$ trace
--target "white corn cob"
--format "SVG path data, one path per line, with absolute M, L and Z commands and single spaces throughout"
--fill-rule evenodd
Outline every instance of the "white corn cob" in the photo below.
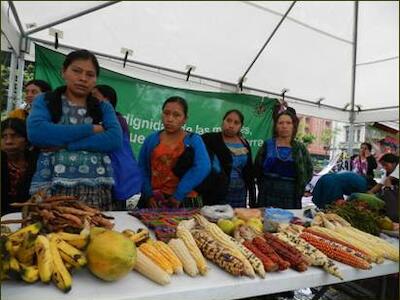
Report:
M 164 285 L 170 283 L 170 277 L 167 272 L 166 272 L 149 258 L 144 254 L 143 254 L 141 250 L 137 248 L 137 260 L 133 270 L 135 270 L 146 277 L 159 284 Z
M 184 271 L 189 275 L 193 277 L 197 275 L 198 275 L 199 271 L 195 261 L 193 257 L 191 255 L 184 242 L 180 239 L 171 239 L 168 244 L 169 246 L 179 258 L 183 265 Z

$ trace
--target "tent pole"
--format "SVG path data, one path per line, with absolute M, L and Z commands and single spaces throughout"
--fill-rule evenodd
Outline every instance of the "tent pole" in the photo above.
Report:
M 399 109 L 399 106 L 390 106 L 386 107 L 374 108 L 367 109 L 363 109 L 362 112 L 374 111 L 383 110 L 395 109 Z
M 277 31 L 295 4 L 297 2 L 295 1 L 294 0 L 286 12 L 282 17 L 278 24 L 276 26 L 273 31 L 270 35 L 267 40 L 259 51 L 256 56 L 251 63 L 241 78 L 243 80 L 250 70 L 256 61 L 262 53 Z
M 8 1 L 8 3 L 10 7 L 19 30 L 21 34 L 21 36 L 24 36 L 25 34 L 25 32 L 22 25 L 17 12 L 15 7 L 13 1 Z
M 15 94 L 15 84 L 16 74 L 17 62 L 16 55 L 14 51 L 12 51 L 11 54 L 11 58 L 9 70 L 9 79 L 8 88 L 7 107 L 7 112 L 9 112 L 13 109 L 15 102 L 14 104 Z
M 87 9 L 67 17 L 58 20 L 41 26 L 33 29 L 26 32 L 25 36 L 28 36 L 32 34 L 46 29 L 54 26 L 68 21 L 82 16 L 91 13 L 95 11 L 109 6 L 117 3 L 122 1 L 109 1 L 107 2 L 92 8 Z
M 348 152 L 350 158 L 353 153 L 354 139 L 354 132 L 355 110 L 355 94 L 356 74 L 357 52 L 357 46 L 358 38 L 357 34 L 358 28 L 358 14 L 359 2 L 355 0 L 354 5 L 354 16 L 353 39 L 353 48 L 352 71 L 352 82 L 351 107 L 349 119 L 350 123 L 349 130 L 349 137 Z
M 18 68 L 17 79 L 16 98 L 16 106 L 17 108 L 21 106 L 23 102 L 22 97 L 22 93 L 24 77 L 24 72 L 25 60 L 22 54 L 18 59 Z

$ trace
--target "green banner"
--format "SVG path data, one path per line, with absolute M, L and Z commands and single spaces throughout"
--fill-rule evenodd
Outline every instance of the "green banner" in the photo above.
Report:
M 124 115 L 130 127 L 131 134 L 130 138 L 135 154 L 138 155 L 140 147 L 146 136 L 153 131 L 162 129 L 161 116 L 161 108 L 164 101 L 171 96 L 180 96 L 187 100 L 189 108 L 189 116 L 185 129 L 201 134 L 208 132 L 220 131 L 223 114 L 230 109 L 239 109 L 245 117 L 242 133 L 252 146 L 253 156 L 266 138 L 270 137 L 272 133 L 272 111 L 276 100 L 252 95 L 229 93 L 206 92 L 174 88 L 160 85 L 129 77 L 106 69 L 101 67 L 98 84 L 106 84 L 111 86 L 117 91 L 118 97 L 117 111 Z M 36 45 L 35 50 L 35 78 L 48 81 L 54 88 L 64 84 L 61 74 L 61 70 L 65 55 L 43 47 Z

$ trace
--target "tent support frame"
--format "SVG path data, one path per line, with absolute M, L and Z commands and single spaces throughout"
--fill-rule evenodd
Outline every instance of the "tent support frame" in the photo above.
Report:
M 22 49 L 22 44 L 25 39 L 25 43 L 29 35 L 46 29 L 50 27 L 79 17 L 119 2 L 121 1 L 109 1 L 100 5 L 80 12 L 25 32 L 21 24 L 18 14 L 12 1 L 8 1 L 14 17 L 21 32 L 20 45 L 19 43 L 20 52 Z M 353 143 L 353 135 L 354 137 L 353 127 L 355 119 L 355 113 L 354 109 L 355 103 L 355 91 L 356 69 L 357 39 L 358 13 L 358 1 L 355 1 L 354 10 L 353 54 L 352 90 L 351 107 L 349 120 L 350 122 L 350 143 Z M 127 60 L 127 62 L 147 67 L 182 75 L 187 75 L 187 73 L 180 71 L 131 60 Z M 248 69 L 245 74 L 245 76 L 266 46 L 295 3 L 297 2 L 295 0 L 282 18 L 280 22 L 275 29 Z M 192 77 L 218 83 L 232 87 L 237 87 L 237 84 L 232 83 L 203 76 L 191 74 Z M 10 80 L 8 98 L 7 109 L 9 109 L 14 99 L 13 95 L 15 92 L 15 81 Z M 20 98 L 22 94 L 23 74 L 23 69 L 18 67 L 18 72 L 17 76 L 19 81 L 17 85 L 17 93 Z M 265 90 L 244 86 L 242 87 L 248 90 L 277 96 L 281 96 L 281 94 Z M 307 100 L 292 96 L 288 96 L 285 98 L 292 100 L 316 106 L 314 101 Z M 100 56 L 116 60 L 120 60 L 122 58 L 93 51 L 92 52 Z M 317 106 L 327 108 L 339 111 L 343 111 L 342 108 L 324 104 L 320 104 Z M 400 106 L 391 106 L 389 107 L 362 110 L 364 111 L 368 111 L 394 109 L 398 109 Z M 31 40 L 50 45 L 53 45 L 47 41 L 34 38 L 28 38 Z M 18 65 L 25 64 L 22 52 L 18 60 Z M 72 46 L 64 45 L 59 45 L 63 47 L 71 49 L 80 49 Z M 21 99 L 17 97 L 17 101 L 21 101 Z M 351 145 L 349 145 L 349 149 L 351 149 Z M 14 65 L 16 60 L 15 58 Z
M 354 1 L 354 17 L 353 22 L 354 20 L 353 29 L 353 49 L 352 68 L 352 72 L 351 95 L 351 106 L 349 120 L 350 124 L 349 129 L 349 135 L 348 152 L 350 158 L 353 153 L 354 137 L 354 133 L 355 111 L 355 96 L 356 74 L 357 53 L 358 31 L 358 11 L 359 5 L 358 1 Z
M 276 26 L 273 31 L 268 38 L 251 63 L 244 73 L 243 76 L 239 77 L 241 78 L 239 83 L 242 87 L 245 77 L 253 66 L 254 64 L 265 49 L 283 22 L 286 18 L 293 7 L 295 5 L 296 1 L 293 1 L 289 8 L 288 8 L 286 12 L 282 17 L 278 24 Z
M 109 1 L 107 2 L 92 8 L 88 9 L 82 11 L 64 18 L 62 18 L 58 20 L 41 26 L 28 31 L 24 35 L 24 36 L 28 36 L 32 34 L 37 32 L 42 31 L 53 26 L 63 23 L 68 21 L 82 16 L 98 10 L 120 2 L 121 1 Z
M 15 90 L 16 68 L 17 70 L 17 59 L 16 55 L 14 51 L 12 51 L 11 54 L 11 58 L 10 65 L 8 93 L 7 100 L 7 106 L 6 111 L 9 112 L 13 109 Z
M 154 65 L 138 61 L 127 59 L 127 63 L 135 64 L 138 65 L 154 69 L 168 72 L 184 76 L 185 79 L 188 72 L 181 71 L 159 66 Z M 234 88 L 238 87 L 236 83 L 229 82 L 204 76 L 191 73 L 189 77 L 213 82 Z M 243 86 L 243 89 L 279 97 L 283 94 L 265 90 L 251 87 L 247 86 Z M 291 100 L 312 105 L 317 107 L 318 106 L 314 101 L 303 99 L 298 97 L 290 96 L 285 95 L 285 99 Z M 118 61 L 123 61 L 123 58 L 104 53 L 93 51 L 89 49 L 92 53 L 98 56 Z M 42 39 L 34 38 L 29 38 L 31 41 L 47 45 L 53 47 L 54 43 Z M 343 109 L 338 107 L 321 103 L 319 106 L 322 107 L 338 111 L 343 111 Z M 64 48 L 74 50 L 78 50 L 82 48 L 59 43 L 59 48 Z
M 15 20 L 17 24 L 18 28 L 20 31 L 22 36 L 26 35 L 22 25 L 19 17 L 15 7 L 13 1 L 8 1 L 8 3 L 13 14 Z

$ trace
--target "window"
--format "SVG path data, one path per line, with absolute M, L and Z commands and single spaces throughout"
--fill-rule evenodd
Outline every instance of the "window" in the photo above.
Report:
M 357 129 L 356 132 L 356 141 L 359 142 L 361 141 L 361 129 Z
M 347 125 L 345 128 L 345 141 L 348 142 L 349 140 L 349 128 Z

